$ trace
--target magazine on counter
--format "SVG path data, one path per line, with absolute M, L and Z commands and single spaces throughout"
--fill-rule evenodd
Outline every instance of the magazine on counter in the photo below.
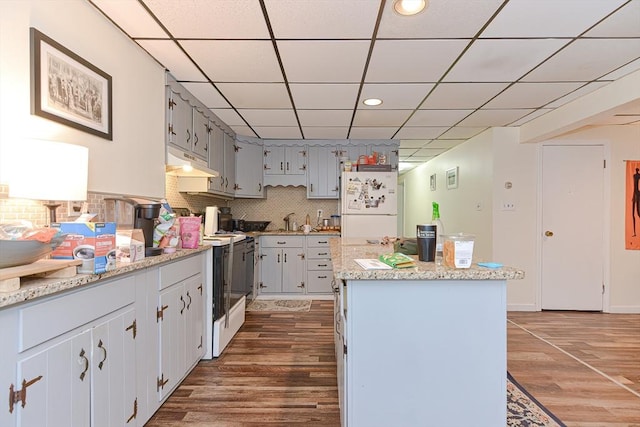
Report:
M 408 268 L 416 266 L 415 260 L 409 256 L 399 252 L 395 252 L 388 254 L 383 254 L 379 256 L 379 260 L 384 263 L 394 268 L 400 269 L 403 268 Z
M 364 269 L 367 270 L 385 270 L 392 269 L 392 267 L 376 259 L 354 259 L 354 261 Z

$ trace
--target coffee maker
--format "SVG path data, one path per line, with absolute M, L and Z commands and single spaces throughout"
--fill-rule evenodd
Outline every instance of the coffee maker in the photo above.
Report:
M 161 202 L 135 198 L 105 198 L 105 221 L 110 222 L 116 222 L 116 229 L 142 229 L 145 241 L 145 256 L 161 255 L 162 249 L 153 247 L 153 232 L 159 216 L 161 206 Z

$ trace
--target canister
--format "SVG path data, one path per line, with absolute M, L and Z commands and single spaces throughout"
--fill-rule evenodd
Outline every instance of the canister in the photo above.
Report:
M 443 265 L 447 267 L 458 268 L 469 268 L 472 263 L 473 252 L 475 236 L 468 234 L 459 233 L 457 234 L 443 235 Z

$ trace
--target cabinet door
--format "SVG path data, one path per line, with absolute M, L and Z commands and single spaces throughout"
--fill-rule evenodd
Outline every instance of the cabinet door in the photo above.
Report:
M 163 400 L 173 389 L 182 377 L 182 369 L 185 365 L 185 323 L 183 320 L 184 311 L 186 307 L 186 302 L 183 295 L 184 286 L 181 283 L 167 288 L 159 294 L 159 306 L 162 311 L 162 317 L 158 320 L 160 343 L 160 371 L 158 374 L 158 396 L 159 400 Z
M 211 178 L 209 182 L 209 190 L 214 192 L 221 193 L 224 191 L 224 160 L 225 162 L 224 153 L 224 134 L 222 130 L 210 123 L 211 129 L 210 137 L 209 160 L 208 164 L 210 169 L 214 170 L 220 174 L 220 176 Z
M 225 180 L 224 187 L 224 193 L 233 196 L 235 193 L 235 188 L 236 184 L 235 177 L 236 173 L 235 168 L 235 164 L 236 150 L 235 141 L 233 137 L 224 133 L 224 176 Z
M 87 331 L 61 342 L 19 362 L 18 367 L 18 377 L 13 391 L 22 390 L 26 386 L 26 403 L 24 409 L 21 402 L 14 403 L 13 410 L 17 415 L 17 427 L 56 427 L 60 426 L 83 427 L 90 425 L 91 360 L 91 332 Z
M 102 427 L 134 425 L 137 413 L 135 374 L 135 346 L 134 331 L 137 327 L 135 321 L 135 310 L 131 308 L 120 315 L 95 327 L 92 331 L 92 358 L 91 369 L 93 389 L 92 396 L 91 427 Z
M 285 156 L 284 173 L 287 175 L 304 175 L 306 171 L 306 159 L 307 155 L 305 146 L 292 146 L 285 148 Z
M 204 356 L 204 299 L 203 292 L 204 288 L 201 274 L 198 274 L 190 278 L 185 281 L 186 319 L 186 337 L 187 341 L 186 346 L 186 369 L 189 368 Z
M 283 258 L 282 249 L 278 248 L 272 248 L 264 247 L 260 249 L 260 276 L 261 280 L 260 285 L 260 293 L 282 293 L 282 270 Z
M 209 121 L 202 111 L 195 107 L 193 109 L 193 133 L 191 151 L 192 149 L 193 154 L 203 159 L 208 161 L 209 131 Z
M 264 148 L 264 164 L 263 169 L 265 175 L 281 175 L 285 174 L 285 147 L 281 146 L 269 146 Z
M 339 196 L 338 190 L 339 168 L 339 151 L 338 147 L 309 146 L 307 155 L 308 167 L 307 198 L 324 198 L 337 199 Z
M 282 248 L 282 257 L 283 261 L 282 266 L 282 292 L 287 293 L 304 293 L 305 289 L 305 269 L 304 252 L 303 248 Z
M 191 123 L 192 117 L 191 106 L 188 101 L 177 92 L 169 88 L 168 101 L 168 142 L 186 151 L 191 151 Z
M 237 141 L 236 144 L 238 150 L 236 154 L 236 180 L 235 197 L 264 198 L 263 183 L 263 147 L 260 145 L 249 143 L 242 141 Z

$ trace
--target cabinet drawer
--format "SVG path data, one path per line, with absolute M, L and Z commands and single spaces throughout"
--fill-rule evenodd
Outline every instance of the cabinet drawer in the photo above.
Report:
M 67 332 L 108 314 L 134 302 L 135 296 L 135 275 L 99 284 L 93 288 L 54 297 L 43 302 L 30 305 L 20 310 L 19 315 L 19 352 L 23 351 Z
M 202 255 L 197 255 L 168 264 L 159 267 L 160 276 L 159 287 L 160 290 L 177 283 L 202 272 L 203 268 L 202 259 Z
M 307 262 L 307 270 L 332 270 L 332 264 L 331 260 L 327 259 L 308 259 Z
M 324 272 L 318 271 L 309 271 L 307 274 L 308 283 L 307 284 L 307 293 L 326 293 L 328 294 L 332 292 L 332 288 L 331 285 L 333 276 L 332 272 L 328 271 Z
M 330 257 L 330 251 L 328 247 L 319 248 L 315 248 L 309 247 L 311 248 L 307 248 L 307 258 L 309 259 L 313 259 L 324 258 L 329 259 Z
M 300 247 L 300 248 L 304 247 L 304 236 L 262 236 L 260 239 L 260 245 L 263 247 Z
M 336 235 L 312 235 L 314 236 L 309 235 L 308 237 L 307 235 L 307 247 L 328 247 L 329 245 L 329 240 L 330 238 L 339 237 Z

